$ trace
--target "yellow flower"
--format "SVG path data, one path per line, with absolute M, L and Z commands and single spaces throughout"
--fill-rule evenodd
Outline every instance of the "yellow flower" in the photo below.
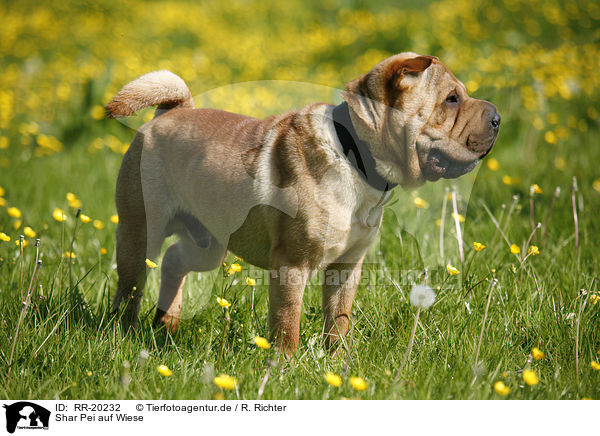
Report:
M 599 192 L 600 192 L 600 179 L 595 179 L 593 183 L 593 189 Z
M 518 245 L 514 244 L 512 244 L 510 248 L 511 253 L 514 254 L 519 254 L 521 251 L 520 247 Z
M 229 308 L 231 305 L 231 303 L 230 303 L 224 298 L 217 297 L 216 300 L 219 305 L 223 308 Z
M 541 254 L 538 247 L 534 245 L 533 245 L 528 248 L 528 254 L 532 255 L 533 256 Z
M 103 247 L 101 247 L 100 250 L 100 254 L 102 255 L 106 255 L 107 253 L 107 249 Z
M 163 376 L 168 377 L 172 375 L 173 374 L 172 370 L 169 369 L 169 367 L 163 364 L 160 364 L 157 369 L 159 373 Z
M 28 245 L 28 241 L 27 240 L 23 240 L 23 248 L 27 246 Z M 16 247 L 20 247 L 21 246 L 21 242 L 20 240 L 16 240 L 15 243 L 18 246 Z
M 15 220 L 13 224 L 13 226 L 14 230 L 18 230 L 21 226 L 22 224 L 22 220 Z
M 544 139 L 547 140 L 545 141 L 551 144 L 555 144 L 557 142 L 557 138 L 554 132 L 550 131 L 546 131 L 544 135 Z
M 532 356 L 537 360 L 541 360 L 544 359 L 545 355 L 543 352 L 536 347 L 533 347 L 531 351 Z
M 1 185 L 0 188 L 0 197 L 3 197 L 4 196 L 6 192 L 4 188 Z
M 63 210 L 59 208 L 55 208 L 52 215 L 55 220 L 59 222 L 63 222 L 67 220 L 67 216 Z
M 335 387 L 339 387 L 342 385 L 342 381 L 341 377 L 333 373 L 329 372 L 325 375 L 326 382 L 330 385 Z
M 592 294 L 590 297 L 590 302 L 593 304 L 597 304 L 598 301 L 600 301 L 600 296 L 596 294 Z
M 73 252 L 68 251 L 68 252 L 63 253 L 63 257 L 67 259 L 72 259 L 76 258 L 76 254 Z
M 84 223 L 88 223 L 92 221 L 92 219 L 88 216 L 84 214 L 81 214 L 80 216 L 80 220 Z
M 590 363 L 592 369 L 597 371 L 600 370 L 600 363 L 599 363 L 595 361 L 591 361 L 591 365 Z
M 413 200 L 413 204 L 418 208 L 428 208 L 429 206 L 429 204 L 423 199 L 419 197 L 415 197 Z
M 242 266 L 236 263 L 232 263 L 234 264 L 231 264 L 227 271 L 227 275 L 231 275 L 237 272 L 241 272 L 242 270 Z
M 96 105 L 91 108 L 90 113 L 91 117 L 96 120 L 100 120 L 104 118 L 105 116 L 105 112 L 104 108 L 100 105 Z
M 567 163 L 566 159 L 564 157 L 560 156 L 554 160 L 554 164 L 555 168 L 559 170 L 563 170 L 566 167 Z
M 119 218 L 117 214 L 115 214 L 110 217 L 110 221 L 111 223 L 116 224 L 119 222 Z
M 10 217 L 15 218 L 20 218 L 22 214 L 20 210 L 18 208 L 14 207 L 9 207 L 7 210 L 8 213 Z
M 487 167 L 492 171 L 497 171 L 499 168 L 499 163 L 497 159 L 493 158 L 489 158 L 487 161 Z
M 474 245 L 474 249 L 478 252 L 482 251 L 482 250 L 487 247 L 483 244 L 478 242 L 474 242 L 473 245 Z
M 367 388 L 367 384 L 363 378 L 357 377 L 350 377 L 349 381 L 351 385 L 355 390 L 362 391 L 366 389 Z
M 264 338 L 259 336 L 255 336 L 254 339 L 255 344 L 259 347 L 263 349 L 270 349 L 271 347 L 271 345 L 268 340 Z
M 82 206 L 82 202 L 79 198 L 75 197 L 70 200 L 68 200 L 68 203 L 71 208 L 79 208 Z M 73 193 L 72 195 L 74 195 Z
M 527 369 L 528 370 L 524 370 L 522 376 L 524 381 L 530 386 L 531 386 L 535 385 L 539 383 L 539 379 L 535 372 L 533 370 Z
M 93 227 L 99 230 L 103 229 L 105 226 L 103 222 L 97 219 L 93 221 Z
M 24 228 L 23 231 L 25 235 L 26 236 L 30 238 L 34 238 L 38 235 L 37 234 L 31 227 L 28 226 Z
M 150 268 L 156 268 L 158 265 L 150 259 L 146 258 L 145 261 L 146 265 Z
M 542 194 L 543 191 L 542 190 L 538 184 L 535 184 L 531 185 L 532 190 L 533 188 L 534 193 L 538 194 Z
M 457 218 L 460 223 L 465 222 L 465 217 L 458 213 Z M 451 215 L 453 219 L 456 219 L 456 215 L 453 211 Z
M 506 175 L 502 177 L 502 182 L 506 185 L 511 185 L 513 184 L 513 180 L 511 176 Z
M 82 206 L 82 203 L 80 199 L 74 194 L 70 192 L 69 191 L 66 195 L 66 199 L 70 207 L 74 208 L 78 208 Z
M 446 268 L 449 274 L 452 275 L 456 275 L 460 273 L 460 271 L 456 268 L 453 266 L 449 264 L 448 263 Z
M 213 383 L 217 386 L 223 389 L 229 390 L 233 390 L 235 387 L 236 383 L 237 383 L 235 378 L 225 374 L 220 374 L 220 375 L 214 378 Z
M 246 280 L 246 284 L 249 286 L 255 286 L 256 284 L 256 283 L 255 279 L 253 279 L 249 277 L 247 277 Z
M 498 395 L 503 396 L 507 396 L 510 392 L 510 388 L 507 386 L 501 381 L 497 381 L 494 385 L 494 389 Z
M 7 202 L 5 198 L 1 197 L 0 198 L 0 207 L 2 207 L 6 206 Z
M 6 242 L 10 241 L 11 239 L 11 237 L 4 233 L 0 232 L 0 240 Z
M 86 374 L 88 375 L 86 376 L 92 376 L 93 374 L 93 372 L 88 370 Z

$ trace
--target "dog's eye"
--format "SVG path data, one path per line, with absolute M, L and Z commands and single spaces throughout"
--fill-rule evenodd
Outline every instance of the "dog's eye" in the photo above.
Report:
M 458 96 L 455 91 L 453 91 L 446 97 L 445 102 L 448 103 L 457 103 L 458 101 Z

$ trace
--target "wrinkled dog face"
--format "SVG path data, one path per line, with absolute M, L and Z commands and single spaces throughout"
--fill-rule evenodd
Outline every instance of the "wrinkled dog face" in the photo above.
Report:
M 492 103 L 469 97 L 465 87 L 437 58 L 409 53 L 403 53 L 382 61 L 367 74 L 349 83 L 344 97 L 350 106 L 352 120 L 360 137 L 369 144 L 379 171 L 389 180 L 410 188 L 418 186 L 427 180 L 434 181 L 440 178 L 456 178 L 472 170 L 491 149 L 496 139 L 501 118 Z

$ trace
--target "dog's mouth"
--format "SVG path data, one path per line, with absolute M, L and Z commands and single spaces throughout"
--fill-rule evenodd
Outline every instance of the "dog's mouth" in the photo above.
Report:
M 436 148 L 437 149 L 432 149 L 424 156 L 420 160 L 420 165 L 422 173 L 425 179 L 429 181 L 435 181 L 441 178 L 445 178 L 450 179 L 459 177 L 473 170 L 479 161 L 479 157 L 473 160 L 464 161 L 455 159 L 440 150 Z

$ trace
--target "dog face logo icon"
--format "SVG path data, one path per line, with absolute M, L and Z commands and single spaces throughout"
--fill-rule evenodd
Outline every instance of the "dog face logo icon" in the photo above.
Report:
M 23 429 L 48 429 L 50 416 L 51 412 L 43 407 L 31 402 L 17 402 L 10 405 L 2 405 L 6 410 L 6 428 L 9 433 L 14 433 L 16 428 Z

